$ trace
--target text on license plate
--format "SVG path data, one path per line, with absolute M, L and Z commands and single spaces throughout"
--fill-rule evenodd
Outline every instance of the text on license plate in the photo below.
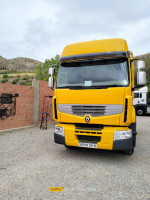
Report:
M 93 148 L 97 148 L 97 143 L 93 143 L 85 142 L 79 142 L 78 146 L 80 147 Z

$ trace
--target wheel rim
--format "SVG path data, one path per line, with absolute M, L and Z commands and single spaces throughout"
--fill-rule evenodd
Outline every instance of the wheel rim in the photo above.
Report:
M 138 114 L 141 115 L 143 114 L 143 110 L 138 110 Z

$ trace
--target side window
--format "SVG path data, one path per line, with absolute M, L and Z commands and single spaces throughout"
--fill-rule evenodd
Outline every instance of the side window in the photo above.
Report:
M 139 93 L 134 93 L 134 98 L 139 98 Z
M 58 70 L 61 70 L 58 72 L 62 75 L 60 76 L 58 76 L 58 80 L 57 81 L 59 85 L 64 86 L 62 85 L 67 84 L 67 72 L 64 67 L 62 67 Z
M 140 98 L 142 98 L 142 93 L 140 93 Z

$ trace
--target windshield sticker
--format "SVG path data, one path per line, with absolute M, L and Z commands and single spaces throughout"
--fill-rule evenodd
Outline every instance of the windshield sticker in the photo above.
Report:
M 92 81 L 85 81 L 84 85 L 87 86 L 92 86 Z

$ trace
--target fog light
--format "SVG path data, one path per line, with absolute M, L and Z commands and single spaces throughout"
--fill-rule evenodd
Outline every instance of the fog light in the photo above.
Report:
M 132 130 L 130 129 L 131 130 L 123 131 L 115 131 L 114 138 L 114 142 L 116 140 L 120 140 L 127 139 L 132 137 Z
M 55 128 L 54 133 L 58 134 L 62 136 L 64 136 L 64 127 L 60 127 L 56 125 Z

